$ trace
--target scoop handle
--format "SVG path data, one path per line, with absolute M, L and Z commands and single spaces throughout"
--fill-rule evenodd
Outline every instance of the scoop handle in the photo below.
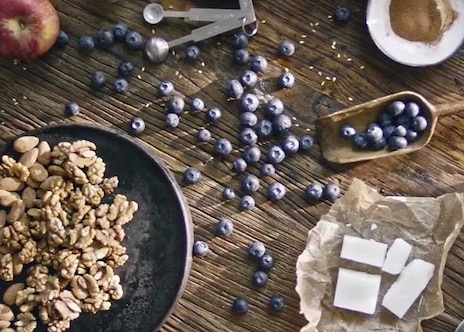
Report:
M 464 100 L 459 102 L 450 103 L 438 105 L 436 107 L 435 106 L 437 115 L 442 116 L 451 115 L 457 113 L 461 111 L 464 111 Z

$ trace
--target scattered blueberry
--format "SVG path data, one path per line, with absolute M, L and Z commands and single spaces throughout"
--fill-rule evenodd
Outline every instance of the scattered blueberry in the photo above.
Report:
M 284 197 L 286 193 L 286 189 L 284 185 L 282 183 L 278 182 L 273 182 L 275 183 L 270 184 L 267 189 L 267 196 L 271 201 L 275 202 L 280 200 Z
M 370 147 L 374 150 L 380 150 L 385 148 L 387 144 L 387 142 L 386 138 L 382 136 L 380 139 L 371 143 L 370 142 Z
M 248 88 L 254 87 L 257 83 L 258 82 L 258 78 L 257 74 L 253 71 L 249 70 L 247 70 L 241 74 L 239 80 L 243 86 L 243 87 Z
M 142 133 L 145 129 L 145 124 L 144 120 L 138 117 L 133 117 L 130 122 L 129 126 L 130 132 L 134 135 L 138 135 Z
M 291 73 L 287 71 L 279 75 L 277 82 L 277 86 L 282 89 L 290 89 L 294 86 L 295 82 L 295 76 Z
M 191 100 L 190 107 L 192 112 L 198 112 L 203 111 L 204 107 L 205 109 L 205 105 L 203 101 L 203 100 L 197 97 L 196 97 Z
M 233 301 L 232 306 L 232 311 L 236 314 L 242 315 L 243 314 L 247 313 L 249 309 L 248 301 L 242 298 L 237 298 Z
M 267 59 L 262 56 L 258 55 L 259 56 L 254 56 L 254 57 L 250 59 L 250 69 L 255 72 L 258 73 L 265 71 L 268 65 Z
M 264 108 L 266 116 L 271 119 L 272 119 L 282 114 L 284 110 L 284 105 L 282 101 L 278 98 L 274 97 L 266 103 Z
M 261 157 L 261 151 L 258 146 L 248 146 L 244 151 L 242 156 L 245 161 L 250 165 L 256 164 L 260 159 Z
M 410 124 L 411 119 L 407 116 L 405 115 L 401 115 L 397 117 L 396 117 L 394 121 L 394 124 L 398 126 L 402 126 L 408 128 Z
M 282 40 L 284 41 L 281 41 L 277 48 L 277 53 L 279 56 L 288 57 L 292 56 L 294 54 L 295 50 L 295 46 L 291 41 L 287 40 Z
M 126 79 L 122 78 L 117 78 L 113 83 L 113 90 L 117 93 L 123 93 L 127 91 L 129 86 L 129 85 Z
M 413 118 L 419 115 L 420 111 L 420 105 L 415 102 L 407 102 L 405 106 L 405 108 L 404 112 L 405 116 L 410 117 L 408 118 Z
M 373 144 L 373 143 L 377 142 L 383 138 L 383 131 L 379 126 L 375 125 L 376 126 L 372 126 L 366 131 L 365 135 L 366 139 L 369 144 Z
M 389 126 L 393 124 L 393 120 L 389 113 L 385 112 L 381 112 L 378 116 L 377 118 L 377 122 L 379 126 L 383 128 Z
M 234 227 L 233 228 L 233 223 L 230 219 L 226 218 L 221 218 L 218 223 L 217 223 L 215 228 L 215 232 L 217 236 L 221 236 L 225 237 L 231 235 L 233 231 Z
M 404 137 L 394 136 L 390 136 L 387 141 L 388 147 L 392 150 L 397 150 L 402 149 L 407 147 L 408 142 L 406 138 Z
M 254 112 L 258 109 L 259 105 L 259 101 L 258 97 L 254 94 L 250 93 L 248 93 L 241 97 L 241 108 L 242 112 Z
M 80 113 L 80 109 L 79 105 L 75 102 L 68 102 L 65 106 L 65 115 L 68 116 L 75 116 L 79 114 Z
M 268 275 L 263 271 L 255 271 L 252 276 L 252 285 L 259 288 L 264 287 L 268 280 Z
M 132 50 L 138 50 L 142 47 L 144 42 L 143 38 L 140 33 L 139 33 L 135 31 L 128 31 L 125 36 L 124 40 L 127 47 Z
M 425 117 L 421 116 L 417 116 L 411 119 L 410 128 L 418 133 L 423 131 L 427 128 L 428 124 L 428 123 Z
M 59 47 L 63 47 L 67 45 L 69 41 L 69 37 L 67 33 L 62 30 L 60 30 L 56 40 L 55 42 L 55 46 Z
M 355 129 L 352 125 L 346 124 L 342 126 L 341 126 L 339 130 L 339 134 L 342 139 L 348 140 L 352 140 L 356 134 L 356 130 Z
M 99 30 L 96 40 L 96 46 L 102 49 L 107 49 L 111 47 L 113 45 L 114 41 L 114 36 L 113 31 L 105 28 Z
M 250 258 L 256 261 L 266 253 L 266 249 L 264 244 L 263 243 L 259 241 L 256 241 L 251 244 L 250 245 L 248 249 L 248 254 Z
M 258 139 L 258 137 L 256 133 L 252 128 L 247 127 L 243 129 L 242 129 L 240 133 L 240 141 L 245 145 L 253 145 L 257 143 Z
M 266 163 L 262 165 L 260 169 L 260 175 L 264 177 L 270 176 L 274 175 L 276 170 L 275 169 L 274 165 L 269 163 Z
M 305 191 L 306 195 L 306 199 L 311 202 L 315 202 L 321 200 L 323 195 L 323 187 L 318 183 L 312 183 L 310 184 L 309 184 Z
M 233 48 L 238 49 L 245 49 L 248 45 L 248 37 L 242 32 L 237 32 L 239 33 L 235 33 L 232 37 L 232 44 Z
M 239 206 L 241 210 L 251 210 L 255 208 L 255 201 L 253 197 L 249 195 L 244 195 L 240 200 L 240 204 Z
M 274 164 L 278 164 L 282 162 L 285 158 L 285 153 L 280 146 L 276 145 L 273 146 L 269 148 L 267 155 L 267 161 L 270 163 Z
M 231 80 L 228 84 L 228 85 L 225 92 L 227 97 L 229 98 L 238 99 L 241 97 L 244 91 L 244 89 L 240 81 L 236 80 Z
M 206 113 L 205 114 L 205 120 L 209 123 L 215 123 L 219 121 L 222 117 L 222 113 L 221 110 L 217 107 L 213 107 L 209 109 L 208 109 Z
M 270 298 L 268 306 L 270 310 L 275 312 L 279 312 L 283 310 L 285 304 L 284 299 L 281 295 L 274 295 Z
M 91 76 L 90 81 L 90 86 L 95 89 L 100 89 L 105 85 L 106 81 L 106 76 L 103 72 L 99 71 L 95 71 Z
M 211 133 L 208 129 L 204 128 L 200 130 L 199 130 L 197 134 L 197 137 L 199 141 L 206 142 L 210 141 L 212 137 Z
M 233 147 L 231 143 L 228 139 L 224 138 L 221 138 L 217 140 L 214 146 L 214 153 L 220 156 L 225 156 L 229 155 L 232 151 Z
M 418 133 L 410 129 L 408 129 L 405 136 L 404 136 L 408 142 L 409 143 L 410 143 L 416 139 L 418 135 Z
M 400 115 L 404 112 L 405 108 L 405 103 L 402 101 L 396 100 L 398 101 L 394 101 L 387 106 L 386 110 L 391 117 L 396 117 Z
M 126 77 L 132 74 L 134 70 L 134 64 L 130 61 L 126 61 L 128 60 L 124 61 L 123 61 L 119 64 L 118 69 L 119 76 Z
M 238 173 L 242 173 L 247 169 L 248 165 L 246 161 L 242 158 L 238 157 L 239 158 L 234 159 L 232 163 L 232 168 L 234 171 Z
M 235 192 L 233 188 L 231 187 L 225 187 L 222 192 L 222 196 L 223 200 L 228 201 L 233 200 L 235 197 Z
M 286 155 L 296 154 L 299 150 L 299 142 L 298 138 L 294 135 L 288 135 L 282 139 L 281 142 L 281 146 Z
M 79 39 L 78 45 L 78 49 L 79 51 L 88 53 L 92 51 L 95 47 L 95 43 L 93 38 L 90 36 L 81 36 Z
M 396 127 L 392 125 L 390 125 L 388 126 L 383 128 L 383 135 L 385 139 L 388 139 L 391 135 L 392 137 L 394 130 L 395 132 Z
M 195 45 L 191 45 L 186 48 L 185 55 L 186 59 L 190 61 L 194 61 L 198 59 L 200 54 L 200 49 Z
M 183 112 L 185 106 L 185 102 L 183 98 L 179 96 L 174 96 L 170 98 L 169 99 L 166 103 L 167 110 L 170 114 L 171 113 L 179 114 Z
M 245 127 L 253 127 L 257 124 L 258 120 L 258 118 L 255 113 L 251 112 L 244 112 L 240 114 L 240 124 Z
M 280 134 L 284 133 L 290 130 L 292 123 L 291 118 L 285 114 L 280 114 L 273 119 L 273 128 L 275 132 L 275 133 Z
M 172 82 L 168 81 L 163 81 L 161 82 L 160 82 L 157 88 L 157 89 L 159 96 L 167 96 L 171 94 L 174 90 L 174 86 Z
M 366 138 L 366 134 L 362 133 L 358 133 L 353 136 L 353 143 L 355 148 L 360 149 L 366 149 L 368 146 L 368 142 Z
M 209 251 L 209 247 L 207 243 L 203 241 L 196 241 L 193 246 L 193 255 L 199 257 L 203 257 L 207 255 Z
M 235 49 L 233 53 L 233 59 L 236 64 L 242 65 L 248 63 L 250 60 L 250 55 L 247 49 Z
M 255 192 L 259 189 L 260 185 L 259 178 L 253 174 L 248 174 L 242 179 L 241 184 L 241 188 L 244 193 L 249 194 Z
M 266 138 L 270 137 L 273 133 L 273 126 L 271 121 L 264 119 L 260 121 L 259 121 L 257 126 L 256 129 L 257 134 L 259 138 Z
M 313 146 L 314 144 L 314 140 L 313 136 L 309 135 L 305 135 L 300 138 L 299 147 L 300 145 L 300 151 L 306 151 L 310 150 Z
M 272 256 L 268 253 L 266 252 L 265 254 L 258 258 L 258 264 L 259 270 L 263 271 L 267 273 L 273 268 L 274 264 L 274 260 Z
M 124 41 L 126 35 L 128 31 L 129 30 L 127 25 L 123 23 L 118 23 L 113 27 L 113 31 L 114 39 L 117 41 Z
M 393 135 L 396 136 L 400 136 L 402 137 L 406 136 L 407 132 L 407 128 L 401 125 L 397 125 L 399 126 L 396 126 L 394 132 L 393 130 Z
M 340 195 L 340 188 L 338 184 L 331 182 L 332 183 L 328 183 L 323 189 L 323 191 L 322 196 L 326 199 L 330 200 L 331 201 L 335 201 Z
M 350 11 L 347 7 L 341 6 L 337 6 L 334 12 L 333 17 L 334 21 L 341 24 L 344 24 L 348 22 L 350 17 Z
M 174 113 L 167 113 L 165 116 L 165 123 L 168 128 L 176 128 L 179 124 L 180 120 L 178 115 Z
M 184 183 L 188 185 L 195 184 L 199 183 L 201 181 L 202 177 L 201 171 L 194 167 L 189 167 L 184 171 L 183 175 L 183 179 Z

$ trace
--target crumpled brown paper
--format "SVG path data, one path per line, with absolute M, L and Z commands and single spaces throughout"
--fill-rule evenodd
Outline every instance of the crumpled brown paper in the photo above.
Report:
M 328 214 L 322 216 L 319 222 L 308 234 L 307 245 L 297 262 L 297 283 L 296 290 L 300 297 L 300 310 L 309 322 L 300 332 L 402 331 L 407 332 L 422 331 L 420 322 L 442 313 L 444 309 L 441 287 L 443 272 L 447 255 L 464 222 L 463 209 L 463 194 L 453 193 L 443 195 L 437 198 L 427 197 L 384 197 L 360 180 L 355 179 L 344 196 L 334 203 Z M 382 241 L 390 246 L 396 238 L 401 238 L 413 246 L 408 262 L 415 258 L 420 258 L 430 262 L 436 266 L 434 275 L 427 287 L 401 320 L 381 306 L 383 296 L 398 276 L 382 273 L 380 269 L 341 259 L 340 254 L 344 234 Z M 364 314 L 337 308 L 332 305 L 339 266 L 382 275 L 381 287 L 375 313 L 371 315 Z

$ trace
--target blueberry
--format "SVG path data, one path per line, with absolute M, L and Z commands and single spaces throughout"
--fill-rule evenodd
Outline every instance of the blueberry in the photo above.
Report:
M 241 74 L 239 78 L 239 80 L 243 86 L 243 87 L 247 88 L 251 88 L 255 86 L 256 85 L 258 81 L 258 77 L 256 73 L 255 72 L 250 70 L 247 70 Z
M 59 47 L 63 47 L 67 45 L 69 41 L 69 37 L 67 33 L 62 30 L 60 30 L 58 34 L 57 38 L 55 42 L 55 46 Z
M 114 41 L 114 36 L 113 31 L 105 28 L 99 30 L 96 40 L 96 46 L 102 49 L 107 49 L 111 47 L 113 45 Z
M 393 133 L 395 131 L 396 127 L 392 125 L 391 125 L 389 126 L 388 126 L 384 128 L 383 129 L 383 134 L 384 138 L 388 139 Z
M 406 133 L 405 137 L 408 142 L 409 143 L 410 143 L 416 139 L 418 135 L 418 133 L 410 129 L 408 129 Z
M 405 106 L 404 102 L 400 101 L 394 101 L 387 106 L 386 110 L 391 117 L 396 117 L 400 115 L 404 112 Z
M 290 130 L 292 123 L 291 118 L 285 114 L 280 114 L 273 119 L 273 128 L 275 133 L 280 134 L 284 133 Z
M 407 147 L 408 143 L 407 139 L 405 137 L 395 136 L 390 136 L 388 140 L 387 141 L 388 147 L 392 150 L 397 150 L 402 149 Z
M 91 76 L 90 81 L 90 86 L 95 89 L 100 89 L 105 85 L 106 81 L 106 76 L 103 72 L 99 71 L 95 71 Z
M 68 102 L 65 106 L 65 111 L 64 111 L 66 116 L 75 116 L 79 114 L 80 112 L 80 106 L 75 102 Z
M 230 219 L 226 218 L 221 218 L 216 225 L 215 230 L 216 235 L 225 237 L 231 235 L 233 231 L 234 227 L 233 228 L 233 223 Z
M 260 169 L 260 175 L 263 177 L 271 176 L 274 175 L 276 170 L 275 169 L 274 165 L 269 163 L 266 163 L 262 165 Z
M 330 200 L 331 201 L 335 201 L 340 195 L 340 188 L 338 184 L 331 182 L 332 183 L 328 183 L 323 189 L 323 191 L 322 196 L 326 199 Z
M 261 151 L 258 146 L 248 146 L 244 151 L 242 156 L 245 161 L 250 165 L 256 164 L 260 159 L 261 157 Z
M 387 142 L 386 138 L 382 136 L 380 140 L 370 143 L 370 147 L 374 150 L 380 150 L 385 148 L 387 144 Z
M 363 133 L 358 133 L 354 135 L 353 140 L 353 144 L 355 148 L 360 149 L 365 149 L 368 147 L 368 143 L 366 137 L 367 136 Z
M 231 187 L 225 187 L 222 192 L 222 199 L 226 201 L 229 201 L 234 199 L 235 197 L 235 192 L 233 188 Z
M 258 97 L 254 94 L 250 93 L 246 93 L 241 99 L 241 108 L 242 112 L 254 112 L 258 109 L 259 105 L 259 101 Z
M 247 49 L 235 49 L 233 53 L 233 59 L 236 64 L 242 65 L 248 63 L 250 60 L 250 55 Z
M 260 241 L 256 241 L 252 243 L 251 243 L 248 249 L 248 256 L 252 259 L 256 261 L 258 261 L 264 254 L 265 256 L 266 250 L 265 245 L 261 242 Z
M 298 138 L 294 135 L 288 135 L 282 139 L 281 142 L 281 146 L 286 155 L 296 154 L 299 150 L 299 142 Z
M 309 135 L 305 135 L 300 138 L 299 147 L 300 145 L 300 151 L 307 151 L 311 149 L 314 144 L 314 140 L 313 136 Z
M 143 38 L 140 33 L 139 33 L 135 31 L 128 31 L 125 36 L 124 40 L 127 47 L 132 50 L 138 50 L 142 47 L 144 42 Z
M 200 54 L 200 50 L 196 45 L 192 45 L 187 47 L 185 52 L 185 56 L 188 61 L 194 61 L 198 59 Z
M 393 131 L 392 135 L 396 136 L 400 136 L 402 137 L 406 136 L 407 133 L 407 129 L 403 126 L 401 125 L 397 125 L 399 126 L 396 126 L 394 131 Z
M 209 109 L 208 109 L 206 113 L 205 114 L 205 120 L 209 123 L 215 123 L 219 121 L 222 117 L 222 113 L 221 110 L 217 107 L 213 107 Z
M 378 123 L 374 121 L 375 122 L 372 122 L 368 123 L 367 128 L 366 126 L 366 131 L 370 129 L 372 129 L 376 127 L 379 127 L 379 124 Z
M 236 80 L 231 80 L 228 84 L 225 92 L 227 97 L 229 98 L 238 99 L 241 97 L 244 91 L 244 89 L 240 81 Z
M 179 124 L 180 120 L 178 115 L 174 113 L 169 113 L 165 115 L 165 123 L 168 128 L 176 128 Z
M 355 129 L 352 125 L 346 124 L 342 126 L 341 126 L 339 130 L 339 134 L 342 139 L 348 140 L 352 140 L 356 134 L 356 130 Z
M 258 258 L 258 264 L 259 270 L 263 271 L 267 273 L 268 272 L 273 268 L 274 264 L 274 260 L 272 256 L 268 253 L 266 252 L 265 254 Z
M 245 127 L 253 127 L 257 124 L 258 120 L 258 118 L 255 113 L 251 112 L 244 112 L 240 114 L 240 124 Z
M 350 11 L 347 7 L 341 6 L 337 6 L 334 12 L 333 17 L 334 21 L 341 24 L 344 24 L 348 22 L 350 17 Z
M 377 142 L 383 138 L 383 130 L 378 126 L 373 126 L 367 130 L 365 134 L 366 139 L 369 144 L 373 144 L 373 143 Z
M 256 128 L 256 131 L 259 138 L 267 138 L 271 136 L 273 132 L 273 129 L 272 122 L 268 120 L 264 119 L 260 121 L 259 121 Z
M 275 202 L 280 200 L 283 199 L 286 193 L 286 189 L 284 185 L 282 183 L 278 182 L 273 182 L 275 183 L 270 184 L 267 189 L 267 196 L 271 201 Z
M 232 311 L 236 314 L 242 315 L 248 312 L 249 308 L 248 302 L 244 299 L 242 298 L 238 298 L 234 300 L 232 304 Z
M 418 133 L 423 131 L 427 128 L 428 124 L 428 123 L 425 117 L 421 116 L 417 116 L 411 119 L 410 128 Z
M 232 163 L 232 167 L 235 172 L 239 173 L 243 173 L 246 169 L 248 166 L 247 162 L 242 158 L 239 157 L 235 159 L 234 160 Z
M 118 68 L 118 72 L 119 76 L 126 77 L 132 74 L 134 70 L 134 64 L 130 61 L 123 61 L 119 64 Z
M 248 174 L 242 179 L 241 184 L 241 188 L 244 193 L 249 194 L 255 192 L 259 189 L 260 185 L 259 178 L 253 174 Z
M 318 183 L 313 183 L 309 184 L 305 192 L 307 201 L 314 202 L 321 200 L 322 199 L 323 191 L 323 187 Z
M 199 141 L 203 142 L 207 142 L 211 140 L 211 133 L 208 129 L 204 128 L 200 130 L 199 130 L 197 134 L 197 137 Z
M 280 146 L 274 145 L 268 150 L 267 157 L 267 161 L 270 163 L 274 164 L 278 164 L 282 162 L 285 158 L 285 153 Z
M 384 128 L 393 124 L 393 121 L 391 116 L 386 112 L 382 112 L 378 115 L 377 119 L 377 123 L 378 123 L 380 127 Z
M 254 57 L 250 59 L 250 70 L 255 71 L 253 72 L 259 73 L 265 71 L 268 65 L 267 59 L 262 56 L 258 55 L 259 56 L 254 56 Z
M 253 197 L 249 195 L 244 195 L 246 196 L 241 197 L 239 206 L 241 210 L 251 210 L 255 208 L 255 201 Z
M 410 117 L 408 118 L 413 118 L 419 115 L 420 111 L 420 105 L 415 102 L 410 101 L 412 102 L 407 102 L 405 108 L 404 112 L 405 116 Z
M 183 98 L 179 96 L 174 96 L 170 98 L 169 99 L 166 104 L 167 110 L 170 114 L 171 113 L 179 114 L 183 112 L 185 106 L 185 102 Z
M 124 41 L 126 35 L 128 31 L 128 27 L 126 24 L 122 23 L 118 23 L 113 27 L 113 31 L 114 39 L 117 41 Z
M 95 43 L 93 38 L 90 36 L 81 36 L 79 39 L 78 45 L 78 49 L 79 51 L 88 53 L 92 51 L 95 47 Z
M 251 128 L 247 128 L 249 127 L 242 129 L 240 133 L 240 141 L 245 145 L 253 145 L 257 143 L 258 139 L 258 137 L 255 131 Z
M 232 45 L 234 49 L 245 49 L 248 45 L 248 38 L 244 33 L 240 32 L 236 33 L 232 36 Z
M 145 124 L 144 120 L 138 117 L 133 117 L 130 122 L 129 127 L 130 132 L 134 135 L 138 135 L 142 133 L 145 129 Z
M 205 109 L 205 105 L 203 101 L 203 100 L 197 97 L 196 97 L 191 100 L 190 107 L 192 112 L 198 112 L 203 111 L 204 107 Z
M 196 241 L 193 246 L 193 255 L 199 257 L 203 257 L 207 255 L 209 251 L 209 247 L 207 243 L 203 241 Z
M 264 287 L 268 280 L 268 275 L 263 271 L 255 271 L 252 276 L 252 285 L 259 288 Z
M 268 307 L 271 311 L 278 312 L 282 311 L 284 307 L 285 304 L 284 299 L 281 295 L 272 295 L 269 301 Z
M 232 151 L 233 148 L 231 142 L 225 138 L 221 138 L 217 140 L 214 146 L 214 153 L 220 156 L 225 156 L 229 155 Z
M 282 101 L 278 98 L 274 97 L 266 103 L 264 109 L 265 113 L 268 118 L 272 119 L 282 114 L 284 110 L 284 105 Z
M 171 94 L 174 90 L 174 86 L 172 82 L 168 81 L 163 81 L 161 82 L 160 82 L 157 88 L 158 94 L 160 96 L 167 96 Z
M 409 117 L 405 115 L 401 115 L 397 117 L 396 117 L 394 121 L 394 124 L 398 126 L 402 126 L 406 128 L 408 128 L 410 125 L 410 121 L 411 121 Z
M 291 73 L 287 71 L 281 74 L 280 75 L 277 80 L 277 86 L 281 89 L 290 89 L 294 86 L 295 82 L 295 76 Z
M 126 79 L 122 78 L 117 78 L 113 83 L 113 90 L 117 93 L 123 93 L 127 91 L 129 86 L 129 85 Z
M 295 46 L 291 41 L 287 40 L 282 40 L 284 41 L 281 41 L 277 48 L 277 53 L 279 56 L 288 57 L 292 56 L 294 54 L 295 50 Z
M 188 185 L 196 184 L 200 182 L 202 178 L 202 176 L 201 171 L 194 167 L 189 167 L 184 171 L 183 176 L 183 182 Z

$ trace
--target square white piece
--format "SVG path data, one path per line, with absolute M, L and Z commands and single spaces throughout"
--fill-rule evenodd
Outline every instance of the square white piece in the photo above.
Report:
M 390 274 L 395 275 L 399 274 L 404 268 L 411 252 L 412 246 L 402 239 L 398 238 L 394 240 L 392 246 L 388 250 L 386 258 L 382 267 L 382 271 L 386 272 Z
M 385 259 L 386 252 L 388 247 L 387 244 L 375 241 L 376 240 L 369 240 L 354 236 L 344 235 L 340 258 L 346 259 L 365 264 L 378 267 L 382 267 Z
M 339 268 L 339 270 L 333 305 L 337 307 L 364 313 L 369 314 L 373 314 L 375 311 L 381 280 L 381 276 L 353 270 L 343 268 Z

